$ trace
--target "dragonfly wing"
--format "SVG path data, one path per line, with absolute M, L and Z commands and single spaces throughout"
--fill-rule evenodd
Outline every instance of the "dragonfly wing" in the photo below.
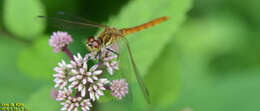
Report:
M 89 27 L 102 28 L 106 28 L 102 25 L 100 25 L 88 23 L 80 22 L 66 19 L 57 17 L 51 17 L 41 16 L 37 16 L 40 18 L 47 19 L 50 23 L 54 23 L 50 25 L 64 25 L 66 24 L 71 25 L 75 25 L 79 27 Z
M 127 48 L 128 52 L 130 56 L 130 59 L 132 63 L 132 67 L 133 67 L 136 78 L 140 88 L 144 96 L 144 97 L 148 104 L 150 104 L 150 100 L 149 96 L 150 96 L 148 91 L 145 85 L 141 75 L 140 76 L 139 70 L 138 70 L 133 58 L 130 48 L 130 47 L 126 38 L 123 38 L 123 40 Z
M 112 103 L 116 104 L 117 105 L 124 105 L 128 104 L 129 105 L 133 104 L 133 100 L 132 87 L 132 75 L 127 73 L 129 72 L 129 70 L 130 64 L 126 64 L 122 65 L 120 63 L 119 61 L 124 60 L 128 57 L 128 55 L 123 53 L 122 54 L 122 49 L 120 48 L 126 48 L 124 47 L 119 47 L 121 46 L 120 42 L 114 42 L 114 43 L 107 47 L 107 49 L 108 51 L 113 53 L 113 55 L 117 55 L 117 54 L 119 55 L 116 61 L 118 61 L 119 62 L 119 67 L 118 65 L 119 69 L 117 70 L 113 70 L 115 71 L 113 75 L 113 76 L 108 75 L 109 78 L 110 76 L 112 80 L 116 79 L 120 80 L 118 79 L 125 79 L 128 84 L 128 93 L 119 101 L 118 99 L 114 98 L 112 99 Z
M 96 30 L 98 28 L 105 28 L 109 26 L 107 26 L 93 22 L 82 17 L 77 16 L 70 14 L 68 14 L 63 12 L 59 12 L 54 16 L 38 16 L 39 19 L 44 19 L 48 21 L 48 26 L 51 26 L 60 29 L 71 30 L 75 30 L 76 32 L 81 31 L 83 32 L 91 30 Z
M 102 28 L 109 27 L 103 24 L 98 23 L 94 21 L 89 20 L 83 17 L 74 15 L 66 12 L 67 13 L 63 12 L 59 11 L 61 12 L 57 12 L 57 18 L 60 18 L 68 20 L 75 21 L 87 24 L 95 25 L 94 28 L 95 26 L 100 27 L 104 27 Z

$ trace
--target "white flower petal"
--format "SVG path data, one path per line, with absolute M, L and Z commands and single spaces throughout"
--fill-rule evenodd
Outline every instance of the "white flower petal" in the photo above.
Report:
M 92 76 L 93 80 L 98 80 L 98 77 L 94 76 L 93 77 Z
M 80 68 L 79 72 L 82 74 L 84 74 L 85 70 L 82 68 Z
M 93 75 L 100 75 L 102 72 L 102 70 L 97 70 L 93 72 Z
M 88 78 L 88 82 L 92 83 L 95 82 L 91 79 L 93 78 Z
M 99 100 L 99 96 L 96 92 L 96 99 Z
M 71 82 L 76 80 L 76 77 L 74 76 L 72 77 L 67 81 Z
M 71 59 L 71 63 L 70 63 L 72 67 L 70 68 L 76 68 L 77 64 L 77 63 L 72 60 Z
M 90 92 L 90 99 L 94 101 L 95 101 L 95 97 L 94 92 Z
M 92 86 L 94 90 L 97 90 L 98 87 L 95 85 Z
M 85 80 L 84 78 L 82 81 L 82 84 L 86 84 L 87 82 L 86 78 Z
M 98 65 L 95 65 L 91 67 L 90 70 L 91 72 L 95 71 L 98 67 Z
M 82 83 L 81 85 L 80 83 L 78 86 L 78 91 L 81 91 L 83 87 Z
M 81 75 L 77 75 L 76 78 L 80 80 L 81 79 L 84 77 Z
M 66 107 L 62 107 L 61 110 L 64 111 L 68 108 Z
M 91 76 L 93 74 L 90 72 L 85 73 L 89 76 Z
M 81 97 L 84 97 L 86 92 L 85 86 L 81 92 Z
M 73 81 L 71 85 L 71 86 L 75 87 L 78 83 L 78 81 Z
M 79 73 L 77 70 L 73 69 L 72 68 L 71 72 L 76 75 L 76 74 L 80 74 Z
M 108 68 L 107 66 L 107 70 L 111 76 L 112 74 L 113 76 L 113 68 L 109 66 Z
M 97 92 L 98 94 L 103 96 L 104 94 L 101 90 L 97 90 Z
M 54 70 L 55 71 L 58 73 L 63 73 L 63 72 L 62 68 L 58 67 L 55 67 Z
M 87 66 L 88 68 L 87 63 L 88 62 L 84 62 L 83 64 L 83 68 L 86 70 L 87 70 Z
M 73 68 L 72 64 L 68 64 L 67 67 L 69 68 Z

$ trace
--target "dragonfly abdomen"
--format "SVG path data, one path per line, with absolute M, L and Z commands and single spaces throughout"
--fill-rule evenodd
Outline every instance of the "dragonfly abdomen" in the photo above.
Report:
M 167 20 L 169 17 L 167 16 L 163 16 L 165 17 L 161 17 L 146 23 L 141 25 L 139 25 L 135 27 L 129 28 L 124 28 L 120 30 L 124 33 L 122 34 L 125 35 L 140 31 L 151 27 L 162 22 Z

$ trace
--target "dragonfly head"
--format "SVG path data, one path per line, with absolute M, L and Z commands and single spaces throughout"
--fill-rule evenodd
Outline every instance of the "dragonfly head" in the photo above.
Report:
M 89 37 L 86 45 L 87 49 L 92 52 L 98 52 L 100 49 L 99 41 L 97 40 L 92 36 L 90 37 Z

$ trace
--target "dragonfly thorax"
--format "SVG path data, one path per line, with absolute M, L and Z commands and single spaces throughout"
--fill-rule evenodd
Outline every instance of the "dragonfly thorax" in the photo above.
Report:
M 105 28 L 105 30 L 98 35 L 98 39 L 99 39 L 101 44 L 103 45 L 101 46 L 108 46 L 112 44 L 112 43 L 116 41 L 121 37 L 123 36 L 123 35 L 122 31 L 117 29 L 113 27 L 111 28 Z
M 123 35 L 122 31 L 112 27 L 107 27 L 109 28 L 105 28 L 104 31 L 102 31 L 98 36 L 96 40 L 93 36 L 88 39 L 86 46 L 87 47 L 89 51 L 97 53 L 98 52 L 102 49 L 100 48 L 104 48 L 110 45 L 115 42 L 121 37 L 123 37 Z

